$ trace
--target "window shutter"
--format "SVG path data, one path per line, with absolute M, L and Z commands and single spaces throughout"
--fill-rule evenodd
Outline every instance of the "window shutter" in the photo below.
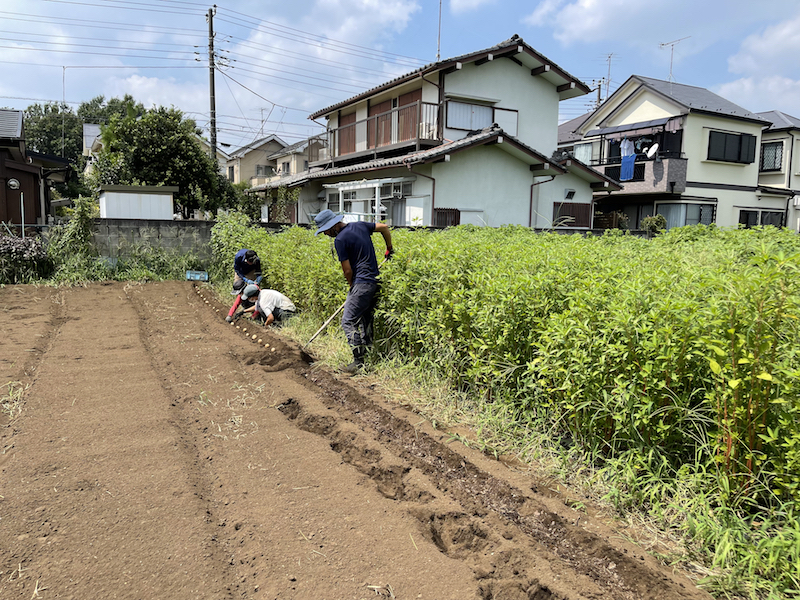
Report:
M 756 137 L 748 134 L 743 134 L 741 137 L 741 155 L 739 159 L 741 162 L 748 163 L 752 163 L 755 161 Z
M 725 152 L 725 134 L 720 132 L 712 131 L 709 134 L 709 138 L 708 159 L 713 160 L 724 160 Z
M 730 162 L 739 162 L 741 159 L 742 150 L 741 143 L 741 137 L 737 135 L 723 134 L 725 142 L 724 156 L 724 160 Z

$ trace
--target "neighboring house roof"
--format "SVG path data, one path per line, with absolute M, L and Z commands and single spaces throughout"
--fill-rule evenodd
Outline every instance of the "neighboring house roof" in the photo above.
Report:
M 620 183 L 572 156 L 568 156 L 556 160 L 557 164 L 566 169 L 569 173 L 574 174 L 592 184 L 601 184 L 592 187 L 597 190 L 602 191 L 618 191 L 624 188 Z
M 655 79 L 637 75 L 633 75 L 605 101 L 605 106 L 614 102 L 615 97 L 633 96 L 636 91 L 641 88 L 647 89 L 673 102 L 683 109 L 685 114 L 696 113 L 721 116 L 767 125 L 770 123 L 758 115 L 721 97 L 704 88 Z M 616 108 L 603 120 L 605 121 L 616 112 Z M 630 90 L 632 85 L 637 86 L 634 90 Z
M 562 174 L 567 172 L 566 168 L 506 133 L 499 126 L 493 125 L 482 130 L 474 132 L 462 139 L 445 143 L 436 147 L 395 157 L 377 159 L 358 164 L 302 173 L 288 178 L 255 186 L 247 191 L 253 192 L 262 191 L 280 186 L 295 187 L 316 179 L 324 179 L 369 171 L 430 163 L 442 159 L 445 155 L 481 145 L 496 144 L 503 150 L 521 160 L 526 160 L 533 164 L 547 164 L 555 173 Z
M 210 150 L 211 146 L 210 142 L 201 136 L 195 133 L 195 137 L 202 146 Z M 230 160 L 230 155 L 220 148 L 218 143 L 216 150 L 217 155 L 225 160 Z
M 230 158 L 241 158 L 249 152 L 260 147 L 261 146 L 272 141 L 279 143 L 283 147 L 289 145 L 276 135 L 272 134 L 241 147 L 238 149 L 230 153 Z
M 773 111 L 769 111 L 757 113 L 758 116 L 763 119 L 772 123 L 765 131 L 777 131 L 793 129 L 800 129 L 800 119 L 786 114 L 780 111 L 775 110 Z
M 5 139 L 13 139 L 18 140 L 22 138 L 23 111 L 19 110 L 4 109 L 0 109 L 0 138 Z
M 576 132 L 594 112 L 592 111 L 558 125 L 558 145 L 567 144 L 582 140 L 584 137 Z
M 285 147 L 275 152 L 267 157 L 269 159 L 276 158 L 289 155 L 295 153 L 300 153 L 304 152 L 307 148 L 308 144 L 308 139 L 306 139 L 291 145 Z
M 490 48 L 465 54 L 426 65 L 359 94 L 348 99 L 310 114 L 309 119 L 314 119 L 326 115 L 339 109 L 414 79 L 423 77 L 428 74 L 454 67 L 458 63 L 474 62 L 487 59 L 490 54 L 495 58 L 509 56 L 527 68 L 546 68 L 541 75 L 556 86 L 567 85 L 560 98 L 561 100 L 585 94 L 591 91 L 588 86 L 536 51 L 516 34 L 510 38 Z

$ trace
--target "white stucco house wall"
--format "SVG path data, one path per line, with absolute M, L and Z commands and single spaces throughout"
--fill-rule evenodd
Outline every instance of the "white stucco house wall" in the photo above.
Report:
M 557 146 L 559 101 L 589 93 L 589 88 L 516 36 L 493 47 L 431 64 L 311 114 L 309 118 L 327 120 L 327 132 L 308 141 L 308 170 L 288 178 L 255 186 L 249 191 L 267 196 L 279 184 L 301 189 L 296 215 L 298 222 L 307 223 L 324 207 L 345 213 L 347 219 L 381 220 L 392 225 L 446 226 L 467 223 L 492 227 L 511 224 L 547 229 L 557 223 L 566 228 L 589 229 L 592 225 L 592 204 L 594 190 L 620 190 L 621 185 L 581 161 L 553 156 Z
M 800 119 L 779 111 L 758 112 L 759 117 L 772 123 L 762 131 L 762 139 L 759 157 L 759 171 L 758 182 L 762 189 L 774 188 L 789 191 L 793 194 L 788 203 L 786 226 L 800 233 Z M 751 219 L 755 216 L 750 214 Z
M 623 189 L 595 195 L 596 222 L 612 222 L 606 217 L 626 215 L 630 229 L 638 229 L 644 217 L 661 214 L 666 218 L 668 228 L 696 223 L 715 224 L 724 227 L 763 225 L 784 225 L 787 221 L 787 190 L 765 185 L 759 171 L 759 152 L 763 130 L 772 124 L 765 116 L 753 113 L 703 88 L 633 75 L 594 112 L 562 125 L 559 132 L 559 148 L 623 184 Z M 627 181 L 621 169 L 621 147 L 626 141 L 634 145 L 635 162 L 633 174 Z

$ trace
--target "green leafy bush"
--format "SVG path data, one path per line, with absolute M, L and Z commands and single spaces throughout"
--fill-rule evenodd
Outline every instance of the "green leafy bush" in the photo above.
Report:
M 457 388 L 479 399 L 478 409 L 501 414 L 519 430 L 549 438 L 555 448 L 566 447 L 583 453 L 611 484 L 620 509 L 635 506 L 658 514 L 699 541 L 705 562 L 722 570 L 714 585 L 753 597 L 782 597 L 786 590 L 799 589 L 794 552 L 775 560 L 756 559 L 753 548 L 772 556 L 800 543 L 795 506 L 800 498 L 800 350 L 800 238 L 791 232 L 774 229 L 727 230 L 702 226 L 675 228 L 651 240 L 616 233 L 594 237 L 536 234 L 521 226 L 496 229 L 462 226 L 438 232 L 394 230 L 395 257 L 383 269 L 383 293 L 375 325 L 380 353 L 436 369 Z M 243 246 L 256 249 L 264 262 L 267 284 L 286 292 L 298 306 L 324 319 L 344 299 L 345 287 L 328 239 L 315 238 L 311 231 L 295 227 L 275 236 L 249 227 L 233 215 L 217 232 L 214 260 L 229 273 L 234 252 Z

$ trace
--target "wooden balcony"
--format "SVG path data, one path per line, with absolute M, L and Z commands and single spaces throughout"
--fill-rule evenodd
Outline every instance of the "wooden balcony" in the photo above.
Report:
M 687 159 L 675 156 L 663 156 L 658 155 L 654 158 L 635 163 L 633 179 L 619 182 L 625 187 L 613 195 L 683 193 L 686 188 Z M 595 167 L 609 177 L 619 181 L 621 165 L 617 164 L 606 164 Z
M 382 156 L 397 154 L 434 146 L 442 143 L 439 134 L 439 105 L 419 101 L 333 129 L 309 139 L 309 166 L 319 166 L 323 164 L 342 164 L 359 162 Z

